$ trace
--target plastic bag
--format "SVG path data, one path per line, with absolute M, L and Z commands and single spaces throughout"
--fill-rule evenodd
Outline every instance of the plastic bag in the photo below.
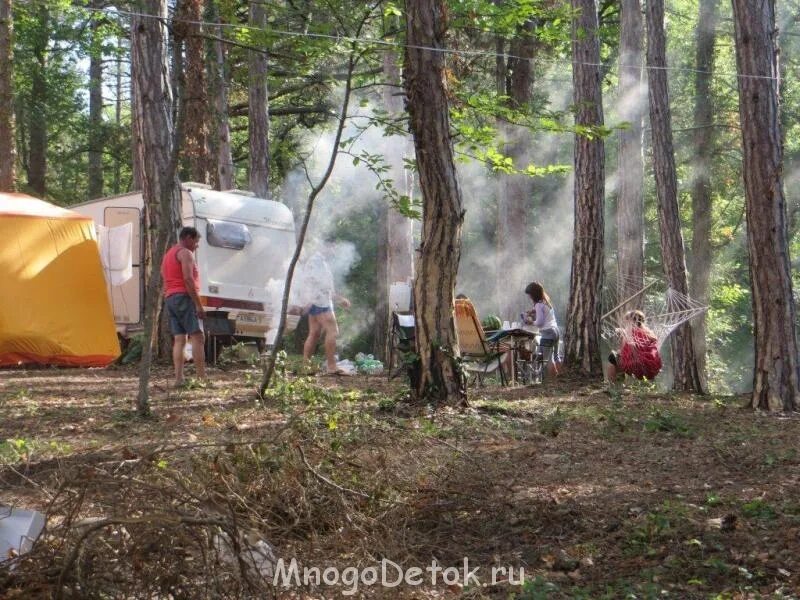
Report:
M 355 364 L 359 372 L 366 374 L 373 375 L 379 374 L 383 372 L 384 367 L 381 361 L 374 358 L 373 354 L 366 355 L 362 353 L 358 353 L 355 358 Z

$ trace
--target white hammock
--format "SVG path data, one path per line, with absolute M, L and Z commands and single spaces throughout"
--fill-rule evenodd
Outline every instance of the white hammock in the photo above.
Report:
M 631 330 L 632 322 L 625 316 L 634 310 L 641 310 L 646 316 L 646 327 L 657 337 L 657 347 L 660 349 L 667 337 L 680 325 L 703 313 L 709 308 L 690 297 L 666 286 L 665 282 L 654 279 L 647 279 L 643 288 L 629 281 L 611 280 L 607 282 L 603 297 L 603 308 L 605 312 L 601 320 L 601 335 L 614 347 L 620 347 L 623 342 L 635 342 Z

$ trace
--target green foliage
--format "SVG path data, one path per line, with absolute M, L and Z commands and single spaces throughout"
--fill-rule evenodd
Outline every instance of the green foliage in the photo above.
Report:
M 475 30 L 490 33 L 507 38 L 521 34 L 521 29 L 531 18 L 542 24 L 532 35 L 545 43 L 557 41 L 565 43 L 568 39 L 567 34 L 572 13 L 569 4 L 546 2 L 542 0 L 515 0 L 499 3 L 488 0 L 452 0 L 447 4 L 450 10 L 451 28 L 458 30 Z
M 14 391 L 10 390 L 0 394 L 0 408 L 1 410 L 8 401 L 20 402 L 25 403 L 30 400 L 30 390 L 23 388 L 21 388 Z
M 666 410 L 654 408 L 644 422 L 644 429 L 648 432 L 656 432 L 673 433 L 685 437 L 690 437 L 694 435 L 693 430 L 678 416 Z
M 261 363 L 261 357 L 254 343 L 239 342 L 223 348 L 217 357 L 216 366 L 222 369 L 230 368 L 239 365 L 254 367 Z M 278 363 L 276 360 L 276 371 L 278 367 Z
M 384 197 L 389 203 L 391 207 L 402 215 L 412 219 L 420 219 L 422 215 L 421 210 L 421 199 L 413 199 L 409 196 L 401 194 L 396 188 L 392 179 L 388 177 L 389 167 L 383 154 L 370 153 L 363 148 L 359 155 L 353 155 L 352 162 L 354 166 L 362 165 L 376 176 L 376 189 L 383 192 Z M 353 139 L 339 143 L 343 153 L 352 155 L 349 144 Z
M 20 3 L 14 7 L 15 44 L 14 49 L 15 116 L 17 125 L 17 147 L 22 166 L 29 165 L 31 150 L 30 133 L 33 124 L 45 124 L 47 140 L 47 196 L 58 204 L 67 205 L 86 200 L 89 132 L 86 62 L 90 56 L 103 56 L 106 81 L 110 83 L 112 72 L 118 68 L 117 58 L 122 58 L 118 38 L 125 35 L 120 24 L 95 13 L 82 11 L 65 0 L 44 0 L 34 3 Z M 104 146 L 103 158 L 107 189 L 113 193 L 125 191 L 130 182 L 130 111 L 125 100 L 122 107 L 121 120 L 117 123 L 113 103 L 107 102 L 101 131 L 95 133 Z M 20 177 L 19 186 L 25 190 L 25 180 Z M 91 21 L 98 24 L 93 31 Z
M 130 337 L 119 359 L 120 364 L 127 365 L 141 360 L 143 349 L 143 342 L 144 334 L 137 334 Z
M 559 591 L 559 587 L 556 583 L 549 582 L 541 576 L 536 576 L 535 578 L 526 580 L 522 587 L 522 591 L 518 597 L 521 600 L 546 600 Z
M 628 430 L 630 424 L 631 418 L 627 413 L 621 401 L 621 396 L 618 389 L 611 389 L 612 401 L 607 407 L 600 409 L 598 420 L 603 423 L 602 432 L 605 437 L 613 437 Z
M 24 438 L 8 438 L 0 442 L 0 463 L 14 464 L 23 462 L 28 464 L 33 459 L 34 455 L 62 455 L 72 451 L 69 445 L 57 440 L 46 441 Z
M 665 501 L 653 510 L 640 514 L 634 521 L 625 541 L 626 552 L 632 555 L 641 554 L 648 556 L 654 556 L 658 554 L 662 545 L 674 540 L 680 533 L 681 526 L 688 518 L 688 511 L 685 505 L 669 501 Z
M 708 327 L 707 334 L 708 344 L 712 352 L 709 356 L 708 367 L 712 391 L 728 392 L 745 390 L 752 378 L 750 359 L 752 355 L 752 324 L 750 315 L 751 305 L 750 291 L 740 282 L 734 279 L 714 287 L 712 293 L 711 305 L 708 312 Z
M 298 378 L 294 379 L 276 378 L 274 386 L 267 389 L 265 395 L 265 402 L 277 404 L 279 409 L 286 414 L 294 429 L 303 433 L 307 440 L 322 444 L 335 451 L 343 450 L 348 444 L 357 443 L 364 431 L 379 426 L 370 411 L 365 409 L 365 403 L 388 403 L 392 401 L 375 393 L 334 389 L 317 386 L 312 378 Z
M 743 504 L 741 508 L 743 515 L 748 518 L 763 520 L 773 520 L 777 517 L 777 513 L 775 509 L 762 499 L 757 498 Z
M 569 417 L 568 414 L 562 413 L 559 406 L 556 409 L 550 412 L 539 422 L 538 428 L 539 434 L 555 437 L 562 431 L 567 422 Z

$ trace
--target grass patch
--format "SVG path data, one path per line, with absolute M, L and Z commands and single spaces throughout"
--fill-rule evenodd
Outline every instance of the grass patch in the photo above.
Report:
M 666 410 L 655 407 L 644 421 L 644 431 L 653 433 L 657 432 L 668 433 L 672 433 L 682 437 L 694 437 L 694 432 L 690 426 L 680 417 Z
M 34 457 L 53 456 L 61 456 L 68 455 L 72 450 L 72 445 L 56 440 L 45 441 L 25 438 L 10 438 L 0 442 L 0 462 L 8 464 L 27 463 L 31 462 Z
M 565 412 L 561 411 L 560 407 L 557 407 L 545 415 L 538 425 L 538 430 L 540 434 L 551 437 L 557 437 L 561 431 L 562 431 L 569 419 L 569 415 Z
M 745 517 L 760 520 L 775 520 L 777 517 L 777 511 L 770 505 L 762 499 L 755 499 L 743 504 L 741 508 L 742 513 Z

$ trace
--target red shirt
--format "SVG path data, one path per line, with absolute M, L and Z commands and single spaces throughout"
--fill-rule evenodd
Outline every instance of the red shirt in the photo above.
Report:
M 189 250 L 179 243 L 175 245 L 167 251 L 163 259 L 161 267 L 161 273 L 164 283 L 164 290 L 165 298 L 180 293 L 188 293 L 183 276 L 182 265 L 177 257 L 177 253 L 182 249 Z M 192 273 L 195 289 L 198 293 L 200 288 L 199 275 L 196 263 L 194 264 Z
M 638 378 L 654 379 L 662 369 L 662 361 L 658 350 L 657 339 L 653 334 L 639 327 L 633 327 L 630 331 L 630 336 L 626 337 L 620 353 L 620 367 L 623 372 Z

